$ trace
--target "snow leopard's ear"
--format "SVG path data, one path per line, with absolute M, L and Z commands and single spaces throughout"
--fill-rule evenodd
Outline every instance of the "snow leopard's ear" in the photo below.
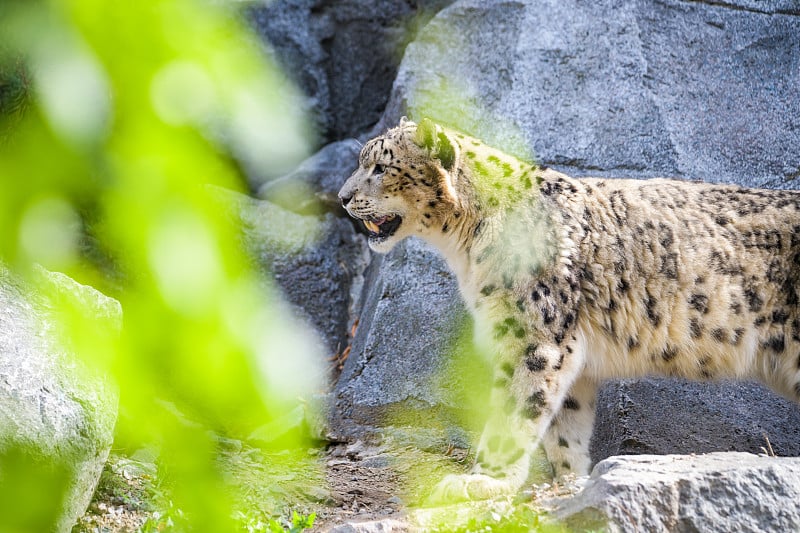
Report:
M 455 162 L 455 150 L 450 140 L 444 132 L 442 128 L 429 119 L 423 118 L 417 125 L 417 129 L 414 138 L 414 143 L 430 152 L 432 156 L 439 159 L 445 169 L 451 170 Z
M 435 151 L 437 136 L 437 126 L 430 119 L 424 118 L 417 124 L 416 131 L 413 140 L 416 145 L 427 150 L 432 152 Z

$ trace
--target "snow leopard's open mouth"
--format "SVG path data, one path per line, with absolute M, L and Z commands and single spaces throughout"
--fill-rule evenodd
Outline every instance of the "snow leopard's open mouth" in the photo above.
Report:
M 389 215 L 377 218 L 364 219 L 362 220 L 368 232 L 370 238 L 381 240 L 388 238 L 394 234 L 402 223 L 402 218 L 398 215 Z

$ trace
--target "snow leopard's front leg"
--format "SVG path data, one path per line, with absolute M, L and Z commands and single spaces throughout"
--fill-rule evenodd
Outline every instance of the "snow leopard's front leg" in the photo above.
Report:
M 525 482 L 529 471 L 530 457 L 561 408 L 565 397 L 583 368 L 584 355 L 574 338 L 560 344 L 552 341 L 506 342 L 507 348 L 497 360 L 490 402 L 492 412 L 479 441 L 475 464 L 468 475 L 449 475 L 438 484 L 431 497 L 432 501 L 443 502 L 470 499 L 487 499 L 498 495 L 516 492 Z

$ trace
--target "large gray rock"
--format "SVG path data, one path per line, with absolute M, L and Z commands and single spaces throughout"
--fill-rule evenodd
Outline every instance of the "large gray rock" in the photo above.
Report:
M 792 0 L 708 2 L 634 0 L 630 2 L 567 0 L 526 1 L 463 0 L 440 12 L 406 50 L 382 126 L 392 125 L 405 113 L 414 118 L 427 115 L 460 128 L 510 152 L 528 154 L 532 150 L 541 161 L 571 173 L 636 177 L 665 175 L 760 186 L 796 186 L 800 173 L 800 43 L 800 7 Z
M 756 383 L 711 383 L 702 385 L 684 381 L 661 379 L 647 379 L 639 381 L 626 380 L 609 383 L 602 389 L 598 399 L 597 420 L 591 448 L 593 461 L 597 462 L 613 455 L 646 454 L 705 453 L 719 451 L 736 451 L 758 453 L 770 450 L 779 456 L 800 456 L 800 407 Z
M 663 532 L 676 533 L 706 531 L 728 531 L 760 533 L 800 531 L 800 458 L 776 458 L 732 452 L 694 456 L 676 455 L 656 456 L 616 457 L 603 461 L 596 466 L 582 492 L 571 498 L 557 503 L 555 515 L 577 530 L 605 530 L 613 532 Z
M 0 497 L 2 501 L 0 516 L 0 530 L 29 531 L 69 531 L 88 506 L 112 444 L 117 411 L 117 390 L 101 376 L 89 371 L 72 350 L 58 340 L 59 328 L 55 320 L 56 302 L 67 302 L 84 312 L 97 327 L 99 334 L 116 334 L 121 324 L 121 310 L 119 303 L 62 275 L 42 272 L 41 293 L 15 279 L 0 265 Z
M 258 266 L 274 280 L 297 316 L 316 330 L 322 340 L 324 352 L 331 356 L 344 350 L 349 341 L 348 333 L 354 306 L 353 296 L 360 293 L 364 271 L 370 259 L 365 240 L 356 234 L 350 221 L 328 214 L 317 216 L 305 216 L 296 214 L 268 201 L 260 201 L 232 191 L 216 189 L 222 204 L 241 225 L 244 244 L 251 252 Z
M 384 110 L 404 47 L 419 26 L 452 0 L 426 0 L 414 2 L 399 0 L 376 2 L 369 0 L 274 0 L 249 10 L 249 16 L 260 35 L 270 43 L 280 63 L 309 98 L 308 105 L 317 128 L 324 142 L 328 142 L 357 136 L 376 123 Z
M 466 311 L 459 297 L 456 282 L 443 260 L 421 241 L 409 238 L 385 256 L 378 256 L 368 271 L 359 323 L 350 354 L 334 391 L 335 399 L 334 434 L 341 438 L 360 436 L 376 431 L 376 427 L 409 422 L 423 426 L 432 424 L 431 411 L 443 406 L 452 408 L 462 376 L 446 367 L 466 318 Z M 443 387 L 432 386 L 446 372 L 450 380 L 442 380 Z

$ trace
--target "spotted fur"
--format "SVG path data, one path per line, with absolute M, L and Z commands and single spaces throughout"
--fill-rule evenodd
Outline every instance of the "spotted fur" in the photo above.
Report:
M 371 235 L 370 246 L 384 253 L 405 236 L 416 235 L 438 247 L 457 276 L 462 294 L 475 319 L 477 344 L 493 361 L 492 415 L 481 437 L 472 474 L 445 478 L 436 491 L 438 499 L 484 498 L 517 490 L 525 481 L 531 452 L 541 441 L 556 473 L 589 473 L 588 447 L 594 419 L 597 386 L 603 379 L 652 375 L 678 376 L 692 379 L 755 378 L 796 402 L 800 395 L 800 193 L 660 179 L 646 180 L 576 179 L 514 158 L 469 137 L 424 120 L 419 125 L 406 121 L 367 144 L 361 152 L 358 169 L 339 192 L 346 209 L 356 218 L 395 216 L 402 221 L 391 235 Z

